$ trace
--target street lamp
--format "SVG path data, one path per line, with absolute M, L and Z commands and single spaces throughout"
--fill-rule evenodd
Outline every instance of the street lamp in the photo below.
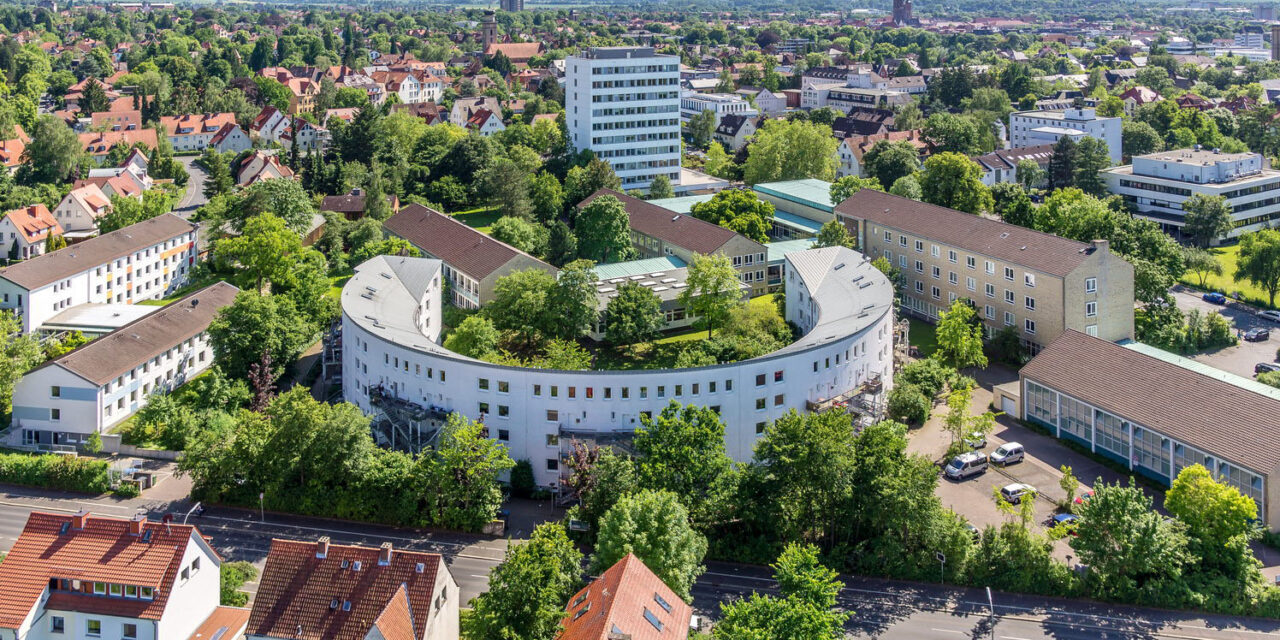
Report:
M 995 638 L 995 627 L 996 623 L 992 593 L 989 585 L 986 589 L 986 593 L 989 605 L 989 614 L 992 640 Z

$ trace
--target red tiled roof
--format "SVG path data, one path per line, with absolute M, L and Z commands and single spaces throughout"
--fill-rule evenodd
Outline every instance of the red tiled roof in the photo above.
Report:
M 51 232 L 55 235 L 60 235 L 63 229 L 44 204 L 38 204 L 12 210 L 4 215 L 17 229 L 28 244 L 44 239 Z
M 534 56 L 542 54 L 546 51 L 544 43 L 538 42 L 533 42 L 531 43 L 494 43 L 489 45 L 484 52 L 485 55 L 493 55 L 499 51 L 514 62 L 526 62 Z
M 79 138 L 86 151 L 93 155 L 105 155 L 115 144 L 123 144 L 129 146 L 139 143 L 154 150 L 158 144 L 156 130 L 149 128 L 145 129 L 100 132 L 88 132 L 79 134 Z
M 174 579 L 189 541 L 200 536 L 195 526 L 146 522 L 142 529 L 151 533 L 150 542 L 131 534 L 129 521 L 95 516 L 88 516 L 83 529 L 74 528 L 72 515 L 33 512 L 0 569 L 0 628 L 16 628 L 30 612 L 48 585 L 50 578 L 75 579 L 83 581 L 82 587 L 92 592 L 92 581 L 156 588 L 155 597 L 151 601 L 85 595 L 70 591 L 54 591 L 45 606 L 51 608 L 158 620 L 165 607 Z M 64 534 L 60 532 L 64 524 L 69 528 Z
M 242 637 L 243 632 L 247 623 L 250 613 L 250 609 L 225 606 L 218 606 L 187 640 L 229 640 Z
M 141 129 L 143 125 L 140 111 L 131 109 L 129 110 L 95 112 L 90 115 L 92 128 L 97 128 L 105 126 L 111 129 L 126 129 L 131 126 L 135 129 Z
M 14 137 L 9 139 L 0 141 L 0 163 L 2 163 L 7 167 L 11 167 L 16 166 L 21 163 L 23 153 L 30 139 L 20 125 L 14 124 Z
M 675 213 L 670 210 L 613 190 L 601 189 L 584 199 L 577 207 L 582 208 L 600 196 L 610 195 L 621 201 L 628 214 L 630 226 L 633 230 L 700 254 L 712 254 L 738 235 L 733 231 L 689 215 Z
M 184 135 L 210 134 L 220 130 L 226 123 L 235 123 L 235 114 L 229 112 L 220 113 L 187 114 L 180 116 L 169 116 L 161 117 L 160 123 L 169 137 Z M 179 133 L 180 128 L 186 131 Z
M 481 280 L 498 270 L 519 255 L 524 255 L 534 262 L 540 262 L 535 258 L 470 227 L 450 216 L 415 203 L 405 207 L 384 222 L 384 229 L 406 240 L 419 249 L 449 264 L 451 268 L 458 270 L 477 280 Z M 547 265 L 548 270 L 554 272 L 554 268 Z
M 562 625 L 564 629 L 557 640 L 608 640 L 618 634 L 624 634 L 633 640 L 684 640 L 688 637 L 691 608 L 682 600 L 633 554 L 628 554 L 571 599 Z M 650 622 L 645 615 L 646 610 L 661 628 Z
M 247 630 L 247 634 L 306 640 L 362 640 L 376 624 L 380 630 L 401 634 L 406 624 L 410 625 L 409 635 L 387 636 L 388 640 L 423 638 L 429 618 L 435 610 L 433 602 L 439 587 L 435 580 L 443 559 L 439 554 L 394 550 L 388 565 L 379 565 L 380 549 L 356 546 L 328 545 L 324 558 L 317 557 L 318 543 L 275 539 L 272 543 L 253 606 Z M 398 598 L 408 600 L 401 605 L 392 601 Z

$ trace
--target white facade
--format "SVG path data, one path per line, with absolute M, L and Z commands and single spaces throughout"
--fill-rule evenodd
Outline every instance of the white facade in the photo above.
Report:
M 681 121 L 686 123 L 693 117 L 708 110 L 715 114 L 715 122 L 719 123 L 722 116 L 731 114 L 736 115 L 753 116 L 758 115 L 758 111 L 746 100 L 740 96 L 729 94 L 704 94 L 686 91 L 680 101 Z
M 23 333 L 35 331 L 47 320 L 65 309 L 84 303 L 134 303 L 141 300 L 161 299 L 186 283 L 188 275 L 197 258 L 197 225 L 182 224 L 184 230 L 152 243 L 131 246 L 110 254 L 107 258 L 78 266 L 75 271 L 54 281 L 29 288 L 10 279 L 8 275 L 15 267 L 0 271 L 0 309 L 14 310 L 21 316 Z M 158 223 L 156 218 L 37 258 L 20 265 L 29 268 L 43 266 L 42 260 L 59 259 L 65 256 L 88 255 L 89 243 L 105 242 L 117 234 L 124 234 L 138 226 Z
M 66 233 L 85 232 L 96 231 L 98 219 L 110 212 L 110 202 L 107 195 L 95 184 L 88 184 L 71 191 L 56 207 L 53 214 Z
M 641 415 L 657 415 L 671 402 L 701 405 L 717 409 L 726 425 L 726 450 L 735 460 L 748 461 L 765 425 L 792 410 L 807 411 L 810 403 L 841 396 L 877 378 L 887 390 L 892 379 L 893 295 L 890 282 L 857 251 L 834 247 L 794 253 L 786 257 L 788 292 L 786 317 L 806 332 L 798 341 L 772 354 L 736 363 L 678 370 L 568 371 L 520 368 L 487 363 L 450 352 L 437 344 L 439 322 L 423 310 L 439 307 L 439 276 L 401 276 L 381 257 L 361 265 L 342 291 L 344 398 L 368 413 L 377 412 L 369 394 L 380 393 L 423 406 L 485 420 L 491 436 L 506 444 L 513 459 L 530 459 L 539 486 L 554 486 L 561 480 L 561 437 L 628 434 L 641 425 Z M 406 264 L 436 261 L 397 257 Z
M 569 142 L 575 150 L 590 149 L 610 164 L 621 180 L 623 189 L 647 188 L 655 176 L 666 175 L 673 184 L 679 184 L 681 163 L 680 141 L 681 129 L 680 116 L 679 57 L 656 54 L 651 47 L 591 48 L 586 54 L 567 57 L 565 91 L 566 113 Z
M 1184 216 L 1183 203 L 1194 194 L 1223 196 L 1230 207 L 1234 228 L 1226 237 L 1232 237 L 1272 226 L 1280 217 L 1280 171 L 1271 170 L 1261 154 L 1251 153 L 1230 154 L 1200 149 L 1184 149 L 1155 153 L 1133 158 L 1133 164 L 1104 170 L 1103 175 L 1111 192 L 1122 196 L 1136 211 L 1136 215 L 1159 223 L 1166 232 L 1180 236 Z
M 1122 158 L 1121 117 L 1099 117 L 1093 108 L 1080 108 L 1060 111 L 1032 111 L 1016 112 L 1010 115 L 1009 131 L 1011 147 L 1017 148 L 1047 144 L 1054 144 L 1063 137 L 1071 137 L 1077 140 L 1086 136 L 1102 140 L 1107 146 L 1112 164 L 1118 164 Z

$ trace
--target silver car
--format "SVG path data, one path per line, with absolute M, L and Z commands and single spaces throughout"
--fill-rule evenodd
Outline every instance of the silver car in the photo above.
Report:
M 1023 447 L 1020 443 L 1014 442 L 1010 442 L 999 447 L 996 451 L 992 453 L 990 459 L 993 464 L 1008 465 L 1017 462 L 1021 462 L 1024 458 L 1025 452 Z
M 1004 499 L 1011 504 L 1019 504 L 1025 496 L 1034 496 L 1036 489 L 1031 485 L 1020 483 L 1015 483 L 1004 486 L 1001 490 L 1001 494 Z

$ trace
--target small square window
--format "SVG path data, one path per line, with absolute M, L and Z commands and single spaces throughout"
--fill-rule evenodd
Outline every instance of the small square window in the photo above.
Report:
M 133 623 L 124 623 L 122 626 L 122 636 L 123 640 L 136 640 L 137 636 L 137 625 Z
M 93 619 L 86 620 L 86 635 L 93 637 L 100 637 L 102 630 L 102 624 L 101 620 Z
M 505 429 L 499 429 L 497 432 L 497 439 L 504 442 L 509 441 L 509 430 Z
M 766 408 L 767 402 L 765 398 L 757 398 L 755 402 L 755 406 L 756 410 L 763 410 Z
M 757 374 L 755 382 L 757 387 L 766 385 L 766 375 L 762 373 L 761 374 Z
M 774 407 L 782 406 L 785 402 L 785 394 L 778 394 L 774 396 Z
M 65 632 L 65 618 L 61 616 L 51 616 L 50 623 L 50 629 L 51 633 L 61 634 Z
M 546 459 L 546 471 L 558 471 L 559 467 L 559 460 L 556 458 Z
M 757 422 L 755 425 L 755 432 L 757 435 L 765 433 L 767 422 Z

